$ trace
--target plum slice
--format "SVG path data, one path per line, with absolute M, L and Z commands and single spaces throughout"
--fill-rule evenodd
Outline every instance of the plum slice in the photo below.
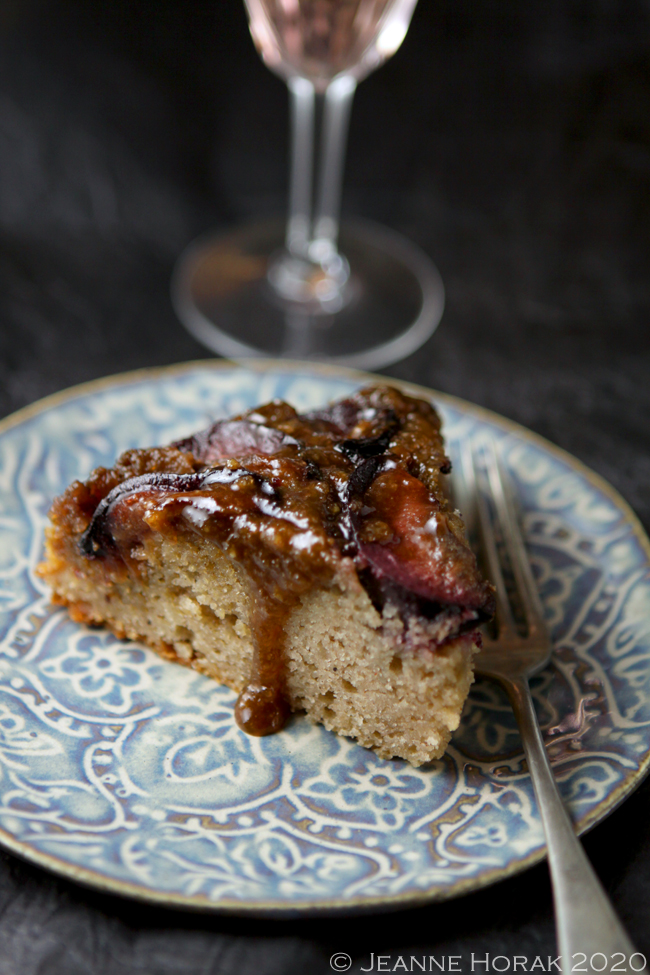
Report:
M 393 468 L 378 474 L 363 496 L 363 509 L 354 518 L 359 554 L 377 576 L 385 578 L 429 601 L 440 604 L 451 604 L 479 611 L 480 616 L 492 616 L 494 602 L 492 586 L 480 577 L 475 557 L 464 538 L 459 517 L 434 498 L 420 480 L 400 468 Z
M 294 438 L 278 429 L 245 419 L 217 421 L 209 428 L 181 441 L 176 441 L 172 446 L 182 451 L 190 452 L 198 460 L 207 466 L 212 466 L 223 460 L 243 457 L 255 454 L 267 456 L 275 454 L 282 448 L 288 446 L 297 446 L 299 442 Z

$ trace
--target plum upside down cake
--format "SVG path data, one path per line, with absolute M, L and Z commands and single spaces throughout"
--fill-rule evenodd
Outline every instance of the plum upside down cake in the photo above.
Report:
M 75 620 L 109 626 L 118 636 L 142 640 L 164 656 L 192 666 L 239 693 L 235 714 L 239 726 L 253 736 L 280 731 L 291 710 L 304 710 L 311 719 L 376 751 L 382 758 L 401 757 L 417 765 L 441 756 L 458 721 L 472 678 L 472 656 L 481 642 L 477 627 L 493 614 L 493 589 L 479 574 L 458 513 L 451 509 L 442 486 L 450 467 L 440 432 L 440 419 L 430 404 L 387 386 L 372 386 L 316 412 L 300 415 L 286 402 L 271 402 L 169 446 L 126 451 L 112 469 L 97 468 L 85 483 L 75 481 L 52 506 L 41 573 Z

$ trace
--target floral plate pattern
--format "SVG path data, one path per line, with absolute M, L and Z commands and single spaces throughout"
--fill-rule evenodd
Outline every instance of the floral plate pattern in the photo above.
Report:
M 222 911 L 286 914 L 387 906 L 453 896 L 501 878 L 538 860 L 544 853 L 542 830 L 512 713 L 498 686 L 476 682 L 451 746 L 443 759 L 416 770 L 401 760 L 388 761 L 297 716 L 281 734 L 260 740 L 241 734 L 233 720 L 234 694 L 195 672 L 162 660 L 144 647 L 71 622 L 65 611 L 51 607 L 46 588 L 36 576 L 48 506 L 67 484 L 130 447 L 170 442 L 225 416 L 278 396 L 305 410 L 351 392 L 369 377 L 349 371 L 283 363 L 240 368 L 222 363 L 198 363 L 130 374 L 76 388 L 22 411 L 0 424 L 0 844 L 42 866 L 102 889 L 172 905 Z M 467 436 L 478 446 L 488 436 L 496 439 L 518 495 L 532 560 L 556 647 L 551 666 L 534 682 L 534 695 L 561 792 L 580 831 L 597 822 L 636 786 L 646 770 L 650 748 L 650 546 L 632 512 L 607 484 L 567 455 L 514 424 L 460 400 L 430 393 L 441 410 L 452 458 Z

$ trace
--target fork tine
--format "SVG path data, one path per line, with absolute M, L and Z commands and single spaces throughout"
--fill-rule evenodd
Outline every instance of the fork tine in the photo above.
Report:
M 469 443 L 464 442 L 461 449 L 461 455 L 463 478 L 468 493 L 475 501 L 477 515 L 483 551 L 487 561 L 489 575 L 496 589 L 497 610 L 500 632 L 508 629 L 515 631 L 515 625 L 503 577 L 491 521 L 483 495 L 478 486 L 472 448 Z
M 463 441 L 459 448 L 459 463 L 454 462 L 453 470 L 451 478 L 453 506 L 461 511 L 467 537 L 470 541 L 476 533 L 476 487 L 473 467 L 471 461 L 471 452 L 467 453 L 467 443 Z
M 511 491 L 498 456 L 496 444 L 492 439 L 485 455 L 489 484 L 499 520 L 503 529 L 504 540 L 509 553 L 513 572 L 523 607 L 529 635 L 546 635 L 546 630 L 541 603 L 523 538 L 515 512 Z

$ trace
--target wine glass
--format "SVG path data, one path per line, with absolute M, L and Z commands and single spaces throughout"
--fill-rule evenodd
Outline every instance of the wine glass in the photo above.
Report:
M 291 164 L 288 220 L 260 222 L 193 242 L 180 258 L 172 280 L 172 299 L 179 318 L 198 340 L 217 353 L 234 358 L 253 356 L 284 356 L 376 368 L 405 357 L 419 347 L 437 327 L 444 305 L 444 289 L 436 268 L 422 251 L 396 232 L 368 222 L 339 223 L 340 198 L 349 115 L 357 83 L 396 52 L 405 37 L 417 0 L 245 0 L 252 39 L 267 66 L 285 80 L 291 96 Z M 317 113 L 322 119 L 318 154 L 315 135 Z

